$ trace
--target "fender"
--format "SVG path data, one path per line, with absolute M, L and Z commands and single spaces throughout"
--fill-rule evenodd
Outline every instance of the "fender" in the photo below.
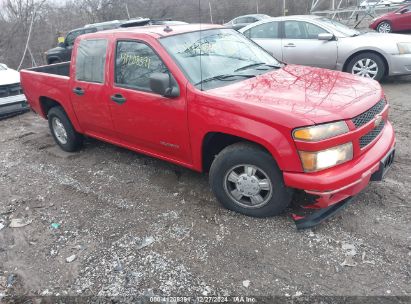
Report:
M 248 141 L 258 144 L 266 149 L 276 161 L 279 167 L 283 171 L 293 171 L 302 172 L 301 163 L 294 144 L 288 130 L 273 127 L 264 123 L 242 116 L 235 116 L 231 113 L 215 109 L 205 108 L 201 109 L 200 105 L 190 105 L 189 126 L 190 130 L 193 162 L 193 166 L 197 171 L 202 171 L 202 150 L 204 140 L 208 133 L 216 132 L 243 138 Z M 229 125 L 222 124 L 222 122 L 229 122 Z M 207 120 L 203 119 L 208 116 Z M 215 118 L 210 121 L 211 117 Z M 202 112 L 207 111 L 207 114 Z

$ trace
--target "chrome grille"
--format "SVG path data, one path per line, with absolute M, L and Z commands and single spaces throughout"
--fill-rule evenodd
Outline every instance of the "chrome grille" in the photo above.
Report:
M 376 104 L 368 110 L 352 119 L 354 125 L 358 128 L 364 125 L 369 122 L 378 114 L 382 112 L 386 104 L 385 99 L 382 99 Z
M 385 121 L 382 121 L 378 126 L 360 138 L 360 147 L 361 149 L 365 147 L 369 144 L 380 134 L 383 129 L 385 125 Z
M 12 96 L 23 94 L 21 87 L 19 83 L 15 83 L 17 84 L 13 84 L 0 86 L 0 98 Z

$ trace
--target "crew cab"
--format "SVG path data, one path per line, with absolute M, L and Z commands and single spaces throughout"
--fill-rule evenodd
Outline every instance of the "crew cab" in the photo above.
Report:
M 292 204 L 298 206 L 293 214 L 299 229 L 317 224 L 345 205 L 372 180 L 381 180 L 393 161 L 395 141 L 393 128 L 388 119 L 389 105 L 380 86 L 376 81 L 341 72 L 281 63 L 253 42 L 234 30 L 219 26 L 201 24 L 120 29 L 83 35 L 76 39 L 71 62 L 21 71 L 22 84 L 31 108 L 48 121 L 54 139 L 63 150 L 71 152 L 79 149 L 85 135 L 180 165 L 196 171 L 209 173 L 211 188 L 219 202 L 227 208 L 250 216 L 265 217 L 283 213 Z

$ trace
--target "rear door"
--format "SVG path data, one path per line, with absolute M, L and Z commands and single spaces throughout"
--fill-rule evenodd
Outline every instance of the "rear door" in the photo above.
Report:
M 70 94 L 73 107 L 80 124 L 86 134 L 105 139 L 113 138 L 114 130 L 109 108 L 109 91 L 106 67 L 108 59 L 108 39 L 85 39 L 79 41 L 77 49 L 73 57 L 72 65 L 74 72 L 71 76 Z
M 283 22 L 284 30 L 284 36 L 282 43 L 283 61 L 287 63 L 304 65 L 332 69 L 336 68 L 338 52 L 336 40 L 325 41 L 317 39 L 320 33 L 328 33 L 328 31 L 312 23 L 303 21 L 288 20 Z
M 279 34 L 280 22 L 278 21 L 272 21 L 274 22 L 269 22 L 257 25 L 251 28 L 244 32 L 244 35 L 254 41 L 266 50 L 271 54 L 277 59 L 281 61 L 283 56 L 282 51 L 282 47 L 280 33 Z
M 153 92 L 150 87 L 149 80 L 151 74 L 156 72 L 167 73 L 175 79 L 161 57 L 147 42 L 140 40 L 118 39 L 115 44 L 115 58 L 112 63 L 113 74 L 110 107 L 115 127 L 122 141 L 132 148 L 173 159 L 187 164 L 191 163 L 191 157 L 187 119 L 186 89 L 184 84 L 179 84 L 180 96 L 175 98 L 166 98 Z

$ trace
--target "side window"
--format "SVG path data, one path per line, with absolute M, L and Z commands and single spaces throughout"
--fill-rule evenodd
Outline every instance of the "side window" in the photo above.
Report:
M 249 18 L 246 17 L 242 17 L 235 19 L 234 24 L 238 24 L 247 23 L 247 19 Z
M 73 45 L 76 38 L 82 34 L 84 34 L 85 33 L 81 30 L 77 31 L 75 31 L 68 34 L 65 41 L 68 46 L 72 46 Z
M 279 22 L 270 22 L 259 25 L 258 25 L 250 29 L 247 37 L 254 39 L 265 38 L 270 38 L 272 39 L 279 38 L 278 32 L 279 26 Z
M 257 19 L 253 17 L 248 17 L 247 19 L 246 17 L 245 23 L 253 23 L 257 21 Z
M 149 80 L 151 74 L 157 72 L 167 72 L 168 70 L 162 61 L 154 51 L 147 45 L 141 42 L 131 41 L 119 41 L 117 44 L 115 68 L 115 83 L 121 86 L 125 86 L 144 91 L 151 91 Z
M 84 30 L 84 32 L 85 34 L 97 32 L 97 28 L 88 28 Z
M 316 25 L 307 22 L 299 21 L 285 21 L 284 24 L 285 33 L 285 37 L 289 39 L 316 39 L 318 38 L 318 34 L 323 33 L 327 33 L 327 31 L 320 27 Z
M 302 31 L 300 25 L 301 22 L 293 21 L 285 21 L 284 24 L 285 37 L 289 39 L 305 39 L 305 36 Z
M 327 31 L 320 27 L 316 25 L 309 23 L 306 22 L 305 25 L 306 32 L 308 40 L 309 39 L 318 39 L 318 35 L 322 33 L 328 33 Z
M 104 77 L 105 65 L 107 46 L 107 40 L 101 39 L 94 40 L 82 40 L 79 45 L 77 52 L 76 63 L 76 80 L 81 81 L 100 83 L 104 83 Z

